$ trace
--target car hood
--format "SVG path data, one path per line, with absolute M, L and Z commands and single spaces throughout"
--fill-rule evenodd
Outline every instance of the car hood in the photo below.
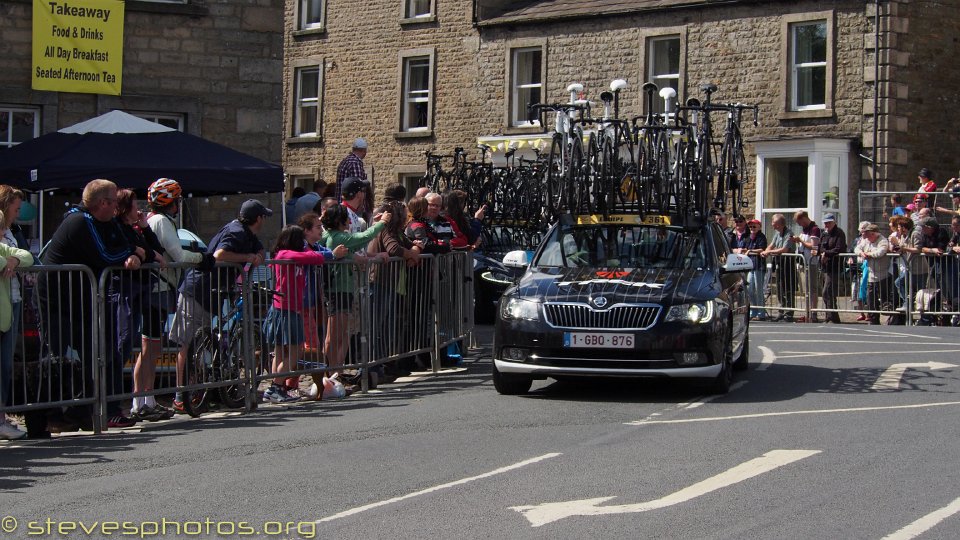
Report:
M 720 294 L 719 280 L 712 270 L 580 268 L 532 267 L 522 277 L 513 290 L 508 293 L 545 302 L 585 302 L 589 299 L 601 296 L 606 298 L 607 303 L 655 303 L 663 305 L 671 305 L 714 299 Z

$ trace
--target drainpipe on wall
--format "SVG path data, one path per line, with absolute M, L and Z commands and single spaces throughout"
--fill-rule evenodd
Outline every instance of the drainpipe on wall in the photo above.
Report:
M 872 175 L 873 191 L 879 191 L 878 169 L 879 165 L 878 133 L 879 117 L 879 101 L 880 79 L 879 65 L 880 47 L 880 0 L 875 0 L 875 18 L 874 22 L 875 28 L 875 49 L 874 71 L 875 75 L 874 98 L 873 116 L 874 120 L 873 127 L 873 158 Z

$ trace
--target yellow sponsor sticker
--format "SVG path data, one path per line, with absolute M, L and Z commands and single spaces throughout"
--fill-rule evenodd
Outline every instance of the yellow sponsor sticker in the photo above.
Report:
M 577 225 L 605 225 L 609 224 L 616 225 L 633 225 L 637 224 L 661 226 L 668 226 L 672 224 L 669 216 L 659 215 L 652 215 L 642 216 L 630 214 L 617 214 L 606 217 L 600 215 L 591 215 L 577 216 Z

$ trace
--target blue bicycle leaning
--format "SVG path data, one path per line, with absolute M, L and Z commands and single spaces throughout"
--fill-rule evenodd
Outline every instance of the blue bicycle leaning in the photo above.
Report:
M 227 298 L 235 296 L 228 310 L 221 308 L 221 315 L 214 316 L 209 327 L 203 327 L 197 330 L 188 349 L 185 383 L 190 386 L 203 385 L 198 389 L 185 391 L 183 399 L 184 409 L 190 416 L 196 417 L 209 408 L 209 404 L 215 393 L 219 396 L 219 402 L 226 408 L 235 409 L 244 407 L 247 400 L 249 375 L 256 376 L 269 371 L 269 357 L 258 323 L 252 326 L 255 343 L 253 373 L 248 373 L 244 352 L 244 299 L 238 290 L 227 294 Z M 267 294 L 283 296 L 280 292 L 255 284 L 252 289 Z

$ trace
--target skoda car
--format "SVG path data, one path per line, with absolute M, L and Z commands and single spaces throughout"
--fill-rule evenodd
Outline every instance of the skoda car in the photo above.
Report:
M 667 215 L 641 221 L 635 216 L 611 216 L 605 221 L 601 218 L 566 220 L 551 227 L 522 277 L 501 297 L 494 335 L 494 384 L 500 394 L 527 393 L 534 379 L 590 376 L 692 378 L 706 382 L 716 394 L 728 392 L 733 370 L 747 367 L 749 348 L 749 305 L 746 287 L 747 272 L 754 267 L 747 256 L 731 253 L 724 233 L 714 222 L 693 227 L 673 227 Z M 505 257 L 506 265 L 524 264 L 523 252 L 512 252 Z

